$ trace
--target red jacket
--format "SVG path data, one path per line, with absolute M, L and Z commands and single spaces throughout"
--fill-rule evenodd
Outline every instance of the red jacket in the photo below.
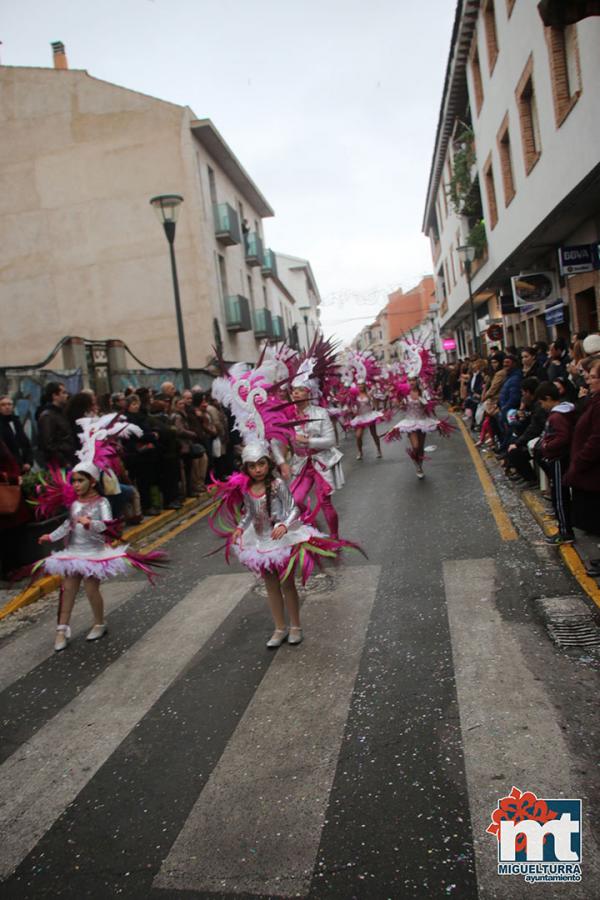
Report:
M 569 458 L 571 441 L 575 424 L 576 415 L 574 405 L 568 402 L 562 402 L 553 408 L 548 417 L 541 440 L 541 454 L 544 459 L 553 460 Z
M 570 465 L 565 478 L 566 483 L 580 490 L 600 492 L 600 392 L 595 392 L 587 402 L 575 427 L 572 441 Z

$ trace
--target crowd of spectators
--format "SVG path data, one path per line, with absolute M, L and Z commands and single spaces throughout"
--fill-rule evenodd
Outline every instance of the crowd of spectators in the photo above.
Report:
M 547 539 L 550 544 L 572 543 L 575 539 L 574 526 L 594 535 L 600 535 L 600 334 L 589 335 L 577 334 L 570 343 L 558 338 L 549 345 L 541 341 L 531 346 L 494 352 L 486 359 L 476 357 L 438 367 L 438 383 L 442 398 L 454 410 L 462 412 L 464 420 L 473 433 L 477 446 L 483 451 L 494 452 L 507 478 L 520 487 L 540 487 L 551 505 L 557 520 L 558 533 Z M 590 574 L 600 575 L 599 559 L 591 562 Z
M 211 476 L 223 480 L 236 468 L 242 444 L 239 435 L 234 429 L 230 413 L 211 397 L 209 393 L 198 388 L 179 392 L 171 382 L 164 382 L 158 390 L 142 387 L 97 397 L 91 389 L 69 396 L 63 383 L 51 382 L 45 386 L 41 405 L 36 412 L 36 438 L 33 447 L 15 411 L 12 398 L 8 395 L 0 396 L 0 482 L 26 485 L 27 480 L 42 475 L 49 467 L 70 468 L 77 462 L 76 452 L 80 447 L 78 420 L 85 417 L 97 417 L 111 412 L 118 413 L 141 429 L 142 435 L 121 440 L 117 470 L 102 472 L 100 489 L 108 498 L 115 516 L 130 524 L 138 524 L 146 516 L 155 516 L 165 509 L 180 509 L 186 497 L 196 497 L 206 493 Z M 32 519 L 32 509 L 25 490 L 16 513 L 0 514 L 0 576 L 6 577 L 18 554 L 16 550 L 22 526 Z

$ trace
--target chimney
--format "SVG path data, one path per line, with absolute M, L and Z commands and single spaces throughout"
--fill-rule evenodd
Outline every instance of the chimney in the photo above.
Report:
M 53 52 L 53 61 L 55 69 L 68 69 L 68 63 L 63 42 L 52 42 L 51 44 Z

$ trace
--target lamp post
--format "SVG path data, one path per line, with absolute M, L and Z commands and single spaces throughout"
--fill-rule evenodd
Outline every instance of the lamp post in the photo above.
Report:
M 306 306 L 307 307 L 300 307 L 299 311 L 302 315 L 304 321 L 306 334 L 307 348 L 308 349 L 310 345 L 309 330 L 308 323 L 310 307 Z
M 179 344 L 184 388 L 188 389 L 192 386 L 188 364 L 178 282 L 174 245 L 176 225 L 180 206 L 183 201 L 182 196 L 170 194 L 153 197 L 150 201 L 159 221 L 163 226 L 166 237 L 169 244 L 176 314 Z
M 480 351 L 480 342 L 477 327 L 474 301 L 472 292 L 471 277 L 471 267 L 474 260 L 476 252 L 475 247 L 467 244 L 456 247 L 465 270 L 467 280 L 470 306 L 474 351 L 478 356 Z

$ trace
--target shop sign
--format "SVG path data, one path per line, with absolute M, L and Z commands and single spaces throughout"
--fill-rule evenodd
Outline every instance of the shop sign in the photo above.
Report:
M 515 306 L 521 308 L 527 305 L 551 303 L 559 298 L 558 286 L 555 273 L 551 271 L 521 273 L 511 278 L 511 282 Z
M 548 326 L 553 326 L 565 323 L 564 322 L 564 305 L 561 300 L 560 302 L 547 308 L 545 312 L 545 321 Z
M 572 245 L 558 248 L 558 258 L 560 271 L 561 275 L 570 275 L 580 273 L 589 272 L 600 268 L 600 246 L 597 242 L 592 244 Z
M 445 351 L 450 351 L 456 349 L 456 343 L 455 339 L 451 338 L 447 338 L 442 340 L 442 346 Z
M 503 330 L 501 325 L 497 324 L 493 324 L 488 327 L 487 332 L 487 337 L 492 341 L 501 341 L 503 338 Z

